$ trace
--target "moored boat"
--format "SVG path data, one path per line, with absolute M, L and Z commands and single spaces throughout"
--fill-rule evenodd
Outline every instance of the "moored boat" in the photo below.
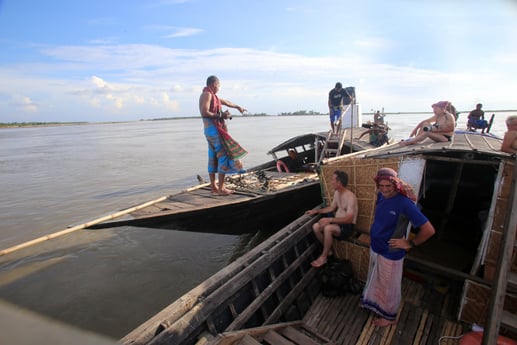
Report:
M 411 251 L 406 258 L 402 303 L 397 324 L 382 328 L 374 327 L 374 316 L 358 307 L 359 296 L 352 294 L 334 297 L 323 297 L 318 271 L 309 264 L 319 253 L 319 245 L 312 234 L 311 226 L 318 218 L 304 215 L 173 303 L 122 339 L 121 344 L 273 344 L 288 340 L 296 344 L 368 344 L 437 344 L 442 337 L 457 337 L 468 333 L 473 324 L 486 328 L 489 337 L 499 330 L 511 339 L 516 339 L 514 319 L 517 308 L 513 278 L 516 270 L 515 239 L 515 169 L 514 158 L 500 151 L 501 141 L 498 137 L 468 133 L 457 133 L 451 143 L 424 143 L 408 147 L 395 144 L 330 159 L 322 165 L 320 177 L 326 201 L 331 197 L 330 177 L 337 168 L 349 173 L 349 188 L 355 192 L 359 202 L 358 235 L 347 241 L 334 241 L 333 250 L 336 257 L 350 260 L 357 279 L 364 281 L 367 273 L 369 250 L 369 227 L 372 221 L 375 201 L 375 187 L 373 176 L 380 167 L 391 167 L 418 192 L 420 205 L 437 230 L 436 235 L 425 244 Z M 501 318 L 501 327 L 492 327 L 493 318 Z
M 133 211 L 115 220 L 111 220 L 90 226 L 89 228 L 101 228 L 127 225 L 157 227 L 172 226 L 190 230 L 204 227 L 208 223 L 222 226 L 226 232 L 243 231 L 241 226 L 227 227 L 227 214 L 231 211 L 233 224 L 243 223 L 257 217 L 273 219 L 290 215 L 293 219 L 300 215 L 298 211 L 312 207 L 321 201 L 321 193 L 317 168 L 322 161 L 344 154 L 372 148 L 374 146 L 363 140 L 352 139 L 365 131 L 365 128 L 342 128 L 337 136 L 326 133 L 309 133 L 291 138 L 271 149 L 268 153 L 274 159 L 249 169 L 245 173 L 225 176 L 225 186 L 233 191 L 232 195 L 221 196 L 212 194 L 209 184 L 199 176 L 200 184 L 176 194 L 163 197 L 159 201 Z M 295 159 L 289 156 L 291 150 L 295 152 Z

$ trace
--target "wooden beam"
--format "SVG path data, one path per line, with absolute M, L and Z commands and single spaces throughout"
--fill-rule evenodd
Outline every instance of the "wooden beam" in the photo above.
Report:
M 267 288 L 263 290 L 261 294 L 254 299 L 234 320 L 224 331 L 233 331 L 242 327 L 248 320 L 268 299 L 272 294 L 276 292 L 281 285 L 299 268 L 302 263 L 310 259 L 317 248 L 315 244 L 308 247 L 306 251 L 292 262 L 289 267 L 284 270 L 278 277 L 274 278 Z M 302 279 L 303 285 L 302 289 L 309 283 Z
M 514 167 L 511 185 L 512 187 L 509 196 L 508 204 L 510 208 L 505 221 L 504 233 L 502 238 L 494 281 L 488 312 L 483 339 L 482 345 L 496 344 L 499 333 L 500 324 L 503 317 L 504 301 L 506 294 L 508 272 L 511 266 L 512 255 L 515 247 L 515 235 L 517 227 L 517 199 L 515 195 L 517 192 L 517 158 L 514 163 Z
M 99 223 L 119 217 L 152 205 L 167 199 L 168 196 L 164 196 L 159 198 L 134 207 L 129 208 L 109 215 L 98 218 L 94 220 L 59 231 L 53 233 L 48 235 L 37 238 L 33 240 L 29 241 L 23 243 L 0 251 L 0 256 L 2 256 L 13 252 L 48 240 L 65 235 L 78 230 L 84 229 Z

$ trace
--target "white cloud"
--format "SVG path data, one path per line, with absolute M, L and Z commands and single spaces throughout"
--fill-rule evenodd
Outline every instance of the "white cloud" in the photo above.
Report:
M 90 117 L 85 119 L 84 115 L 114 116 L 118 119 L 133 119 L 160 114 L 164 116 L 193 116 L 198 114 L 197 100 L 208 75 L 215 74 L 221 78 L 221 96 L 247 107 L 251 113 L 278 113 L 306 109 L 326 112 L 326 96 L 336 81 L 341 81 L 345 86 L 356 86 L 358 100 L 365 109 L 384 107 L 393 111 L 427 111 L 429 105 L 438 100 L 449 99 L 460 109 L 468 109 L 480 99 L 487 107 L 508 108 L 515 107 L 510 92 L 514 89 L 511 74 L 498 73 L 490 68 L 482 69 L 440 71 L 415 67 L 376 63 L 358 54 L 313 57 L 246 48 L 223 48 L 206 50 L 174 49 L 151 45 L 133 44 L 110 46 L 67 46 L 44 48 L 44 53 L 56 60 L 58 64 L 39 65 L 21 64 L 16 68 L 0 69 L 0 95 L 24 94 L 30 99 L 38 99 L 40 103 L 26 109 L 47 109 L 65 104 L 76 112 L 78 120 L 95 120 Z M 515 54 L 509 53 L 504 55 L 495 53 L 487 58 L 509 71 L 515 71 Z M 20 71 L 53 71 L 54 77 L 37 74 L 26 74 Z M 366 46 L 383 46 L 383 40 L 365 39 Z M 0 104 L 0 114 L 7 113 L 6 108 Z
M 178 84 L 171 86 L 171 92 L 176 93 L 184 92 L 184 87 L 182 85 Z
M 171 38 L 186 37 L 196 35 L 204 31 L 204 30 L 197 28 L 176 28 L 174 32 L 164 36 L 166 38 Z
M 96 76 L 92 76 L 91 80 L 94 85 L 99 88 L 104 88 L 108 89 L 110 88 L 105 81 L 100 78 Z
M 14 95 L 12 100 L 10 103 L 10 105 L 24 112 L 35 113 L 37 112 L 39 108 L 38 104 L 34 103 L 32 99 L 31 98 L 26 96 Z
M 173 100 L 171 100 L 169 96 L 166 92 L 162 92 L 161 95 L 161 100 L 164 105 L 167 109 L 168 110 L 175 112 L 179 110 L 179 105 L 177 101 Z

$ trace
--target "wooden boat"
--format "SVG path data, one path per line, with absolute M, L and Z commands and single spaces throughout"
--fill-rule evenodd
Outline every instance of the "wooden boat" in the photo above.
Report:
M 458 337 L 469 332 L 474 323 L 485 328 L 486 344 L 495 344 L 499 331 L 510 339 L 516 339 L 515 316 L 517 309 L 516 286 L 513 281 L 517 270 L 515 250 L 516 207 L 515 167 L 514 158 L 500 151 L 501 140 L 497 137 L 468 133 L 457 133 L 451 143 L 426 143 L 416 146 L 400 146 L 396 144 L 346 155 L 328 160 L 321 167 L 321 182 L 327 203 L 331 194 L 330 177 L 337 168 L 349 173 L 349 186 L 357 195 L 359 204 L 358 235 L 347 241 L 334 241 L 333 250 L 336 257 L 350 260 L 357 279 L 364 281 L 367 273 L 369 250 L 369 227 L 373 218 L 376 189 L 372 178 L 380 167 L 392 167 L 420 193 L 419 204 L 435 226 L 437 233 L 431 240 L 411 251 L 406 258 L 403 285 L 403 300 L 396 325 L 378 329 L 373 323 L 375 316 L 358 306 L 359 296 L 351 293 L 334 297 L 326 297 L 322 294 L 321 271 L 310 266 L 321 250 L 310 229 L 318 217 L 303 215 L 262 243 L 187 293 L 120 340 L 121 344 L 427 344 L 437 344 L 445 337 Z
M 226 176 L 224 185 L 235 192 L 227 196 L 212 195 L 209 183 L 204 183 L 175 194 L 160 198 L 159 201 L 133 211 L 115 221 L 112 220 L 90 226 L 89 228 L 101 228 L 126 225 L 157 227 L 172 227 L 193 230 L 206 228 L 206 224 L 212 224 L 212 228 L 221 225 L 219 232 L 231 233 L 244 231 L 242 225 L 251 219 L 266 218 L 272 221 L 281 217 L 293 219 L 300 215 L 300 211 L 312 207 L 321 200 L 321 190 L 316 170 L 319 163 L 326 159 L 346 153 L 372 148 L 373 146 L 362 140 L 348 140 L 353 136 L 358 136 L 366 129 L 360 128 L 345 128 L 337 136 L 326 133 L 310 133 L 294 137 L 273 148 L 268 152 L 274 159 L 250 169 L 246 173 Z M 290 171 L 280 167 L 283 162 L 289 163 L 288 152 L 295 149 L 300 170 Z M 228 212 L 231 212 L 233 226 L 229 227 L 227 222 Z

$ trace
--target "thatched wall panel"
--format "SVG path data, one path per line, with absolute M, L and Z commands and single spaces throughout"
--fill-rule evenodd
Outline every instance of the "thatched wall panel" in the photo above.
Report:
M 491 296 L 491 289 L 487 286 L 467 280 L 465 284 L 466 290 L 466 294 L 461 315 L 460 314 L 460 320 L 468 323 L 474 323 L 483 326 L 485 322 Z M 514 294 L 506 294 L 504 302 L 504 310 L 513 314 L 517 313 L 517 296 Z
M 466 281 L 466 294 L 465 298 L 463 302 L 463 307 L 462 312 L 460 316 L 460 320 L 469 323 L 475 323 L 479 325 L 483 325 L 485 321 L 488 308 L 488 302 L 490 298 L 490 290 L 484 286 L 474 282 L 470 281 Z
M 353 270 L 356 278 L 363 282 L 365 282 L 367 278 L 369 262 L 369 248 L 362 246 L 346 241 L 334 241 L 333 249 L 337 257 L 347 259 L 351 261 Z

